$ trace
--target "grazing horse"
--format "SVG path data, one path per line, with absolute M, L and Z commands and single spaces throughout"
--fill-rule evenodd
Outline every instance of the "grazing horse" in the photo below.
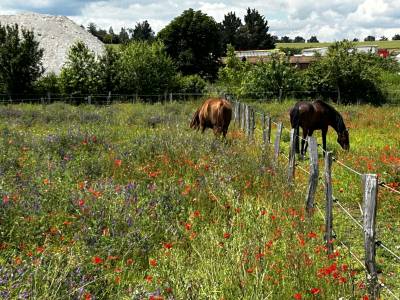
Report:
M 294 107 L 290 111 L 290 117 L 291 127 L 296 130 L 296 153 L 301 153 L 303 156 L 306 151 L 307 143 L 304 148 L 306 136 L 312 136 L 314 130 L 322 130 L 323 149 L 326 151 L 326 135 L 328 130 L 328 126 L 331 126 L 337 132 L 338 136 L 337 141 L 344 150 L 349 150 L 350 146 L 349 141 L 349 134 L 342 117 L 332 106 L 320 100 L 318 100 L 311 102 L 297 102 Z M 299 127 L 302 127 L 303 131 L 301 146 L 301 152 L 299 150 Z
M 231 103 L 224 99 L 214 98 L 210 98 L 205 101 L 196 111 L 190 124 L 190 128 L 198 129 L 201 127 L 203 134 L 205 129 L 209 128 L 213 129 L 216 136 L 222 133 L 224 138 L 226 136 L 231 119 L 232 115 L 232 108 Z

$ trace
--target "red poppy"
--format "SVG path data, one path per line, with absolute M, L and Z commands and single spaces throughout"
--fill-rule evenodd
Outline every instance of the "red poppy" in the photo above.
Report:
M 85 201 L 82 199 L 81 198 L 78 202 L 79 206 L 81 206 L 81 207 L 85 205 Z
M 320 289 L 318 288 L 311 288 L 310 290 L 311 294 L 316 295 L 320 293 Z
M 364 295 L 362 299 L 363 300 L 369 300 L 369 299 L 368 295 Z
M 98 256 L 94 256 L 92 259 L 92 263 L 95 264 L 101 264 L 103 261 L 103 259 Z
M 91 294 L 88 292 L 87 291 L 84 295 L 84 299 L 87 300 L 91 300 L 92 298 Z
M 116 159 L 114 160 L 114 164 L 116 167 L 120 167 L 122 163 L 122 160 L 118 159 Z
M 301 293 L 298 293 L 294 294 L 294 299 L 295 299 L 299 300 L 303 298 L 302 297 Z
M 115 282 L 116 284 L 120 284 L 121 278 L 120 276 L 116 276 L 115 278 Z
M 249 268 L 245 271 L 250 274 L 253 273 L 254 269 L 253 268 Z
M 186 230 L 190 231 L 189 230 L 191 229 L 192 225 L 190 223 L 186 223 L 185 226 Z
M 226 239 L 230 238 L 231 234 L 226 232 L 226 233 L 223 234 L 223 237 Z
M 157 265 L 157 261 L 155 259 L 151 259 L 150 258 L 149 263 L 151 266 L 156 267 Z
M 309 231 L 308 236 L 310 239 L 318 237 L 316 236 L 318 235 L 314 232 L 310 232 Z
M 145 278 L 145 280 L 149 283 L 151 283 L 153 279 L 154 278 L 150 275 L 146 275 Z
M 127 259 L 126 263 L 128 266 L 133 264 L 134 262 L 135 261 L 131 258 Z
M 196 219 L 196 217 L 200 217 L 200 212 L 201 211 L 198 210 L 194 211 L 193 215 Z
M 45 249 L 44 248 L 44 247 L 39 246 L 38 248 L 37 246 L 36 252 L 39 253 L 43 253 Z
M 4 195 L 3 198 L 3 204 L 7 204 L 8 203 L 10 198 L 6 195 Z
M 163 246 L 165 249 L 171 249 L 173 245 L 172 243 L 164 243 Z

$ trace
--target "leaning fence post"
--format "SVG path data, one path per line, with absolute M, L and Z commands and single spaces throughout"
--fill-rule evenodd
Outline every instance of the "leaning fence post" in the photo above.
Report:
M 309 151 L 310 159 L 310 174 L 308 187 L 307 192 L 306 205 L 306 209 L 309 214 L 312 213 L 314 206 L 315 193 L 317 188 L 318 182 L 318 155 L 317 142 L 315 138 L 313 137 L 308 136 Z
M 295 172 L 295 149 L 296 133 L 295 129 L 291 129 L 290 134 L 290 139 L 289 158 L 288 178 L 288 180 L 289 184 L 293 184 L 294 180 Z
M 263 146 L 264 150 L 265 148 L 265 147 L 267 143 L 267 135 L 265 123 L 266 122 L 266 118 L 264 113 L 262 113 L 261 118 L 262 130 Z
M 251 139 L 254 140 L 254 134 L 256 126 L 256 122 L 255 111 L 253 108 L 251 111 L 252 112 L 252 116 L 251 131 Z
M 376 250 L 375 242 L 375 238 L 376 232 L 375 233 L 376 215 L 377 206 L 378 184 L 378 179 L 376 174 L 364 174 L 362 178 L 363 184 L 363 198 L 364 202 L 363 221 L 364 236 L 365 254 L 365 263 L 367 270 L 369 274 L 368 279 L 368 285 L 369 293 L 372 299 L 378 299 L 379 295 L 379 288 L 375 258 Z
M 282 122 L 279 122 L 277 126 L 276 136 L 275 140 L 274 149 L 274 162 L 273 160 L 274 167 L 277 167 L 278 165 L 278 161 L 280 149 L 280 141 L 282 133 L 282 129 L 283 127 Z
M 325 169 L 324 173 L 325 181 L 325 186 L 324 184 L 326 202 L 325 213 L 326 213 L 325 220 L 326 221 L 325 228 L 325 234 L 324 238 L 326 242 L 327 250 L 330 255 L 333 251 L 332 237 L 333 227 L 333 214 L 332 210 L 333 206 L 332 181 L 331 173 L 332 161 L 332 152 L 328 151 L 325 155 Z

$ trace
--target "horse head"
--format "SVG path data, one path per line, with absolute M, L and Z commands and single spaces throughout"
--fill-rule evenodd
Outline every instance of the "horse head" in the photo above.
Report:
M 348 130 L 346 129 L 339 133 L 338 134 L 337 142 L 340 144 L 343 149 L 348 151 L 350 149 L 349 134 Z

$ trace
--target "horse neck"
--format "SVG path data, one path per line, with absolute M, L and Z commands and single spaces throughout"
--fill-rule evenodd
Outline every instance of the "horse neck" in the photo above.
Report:
M 346 130 L 346 127 L 342 117 L 337 111 L 332 111 L 333 117 L 332 119 L 331 117 L 331 124 L 330 124 L 332 127 L 338 134 L 341 133 Z

